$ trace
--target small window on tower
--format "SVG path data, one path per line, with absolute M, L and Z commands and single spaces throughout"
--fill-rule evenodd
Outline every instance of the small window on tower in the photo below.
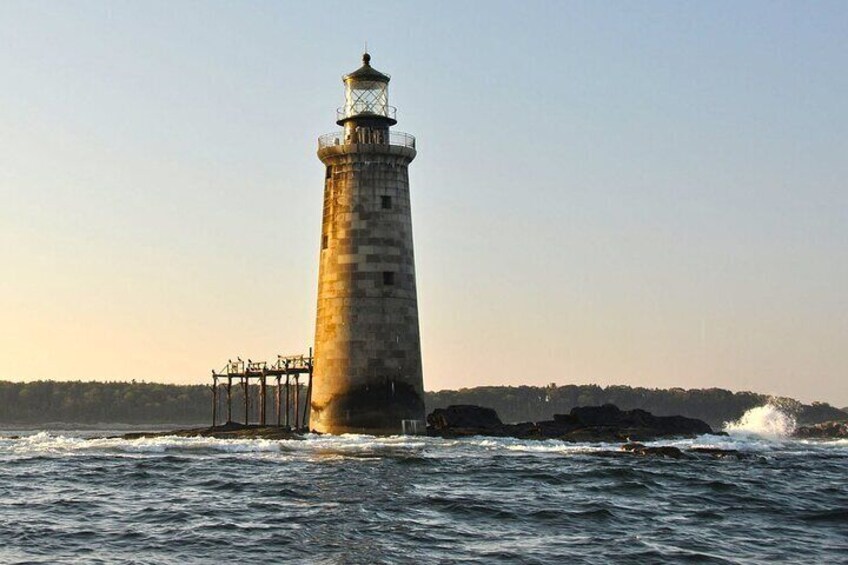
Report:
M 384 271 L 383 274 L 383 282 L 384 286 L 393 286 L 394 284 L 394 277 L 395 273 L 391 271 Z
M 392 208 L 392 200 L 391 196 L 384 195 L 382 196 L 381 197 L 381 208 L 387 210 Z
M 332 175 L 332 166 L 327 166 L 326 169 L 325 175 L 325 179 L 331 179 Z
M 322 238 L 322 249 L 327 249 L 328 247 L 328 235 L 323 235 Z

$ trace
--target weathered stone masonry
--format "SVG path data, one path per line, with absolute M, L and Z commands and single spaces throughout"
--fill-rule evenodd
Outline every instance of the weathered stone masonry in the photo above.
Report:
M 378 138 L 382 143 L 342 143 L 320 147 L 318 155 L 326 167 L 315 346 L 315 377 L 311 403 L 311 427 L 321 432 L 400 433 L 404 420 L 423 420 L 424 405 L 408 174 L 408 166 L 417 154 L 412 146 L 391 145 L 386 126 Z

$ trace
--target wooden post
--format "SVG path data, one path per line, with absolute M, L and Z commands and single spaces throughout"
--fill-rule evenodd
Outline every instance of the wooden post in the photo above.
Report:
M 276 379 L 276 423 L 277 427 L 281 427 L 281 399 L 282 401 L 281 392 L 281 376 L 277 374 Z
M 296 431 L 300 429 L 299 407 L 300 403 L 299 372 L 294 375 L 295 380 L 294 403 L 294 407 L 295 429 Z
M 227 380 L 227 386 L 226 390 L 227 396 L 227 423 L 232 422 L 232 377 L 228 375 Z
M 266 382 L 266 377 L 263 369 L 263 373 L 260 378 L 260 382 L 259 415 L 260 425 L 265 426 L 266 424 L 266 397 L 267 393 Z
M 307 425 L 307 421 L 309 409 L 309 397 L 311 389 L 311 382 L 307 381 L 307 387 L 303 405 L 303 411 L 301 421 L 301 426 L 306 429 L 308 429 Z
M 218 396 L 218 389 L 217 376 L 213 374 L 213 378 L 212 395 L 213 399 L 212 414 L 212 427 L 214 428 L 217 424 L 217 418 Z
M 245 411 L 244 421 L 245 425 L 249 425 L 249 381 L 247 375 L 245 375 L 242 380 L 242 384 L 244 389 L 244 413 Z
M 307 363 L 308 373 L 308 378 L 306 394 L 306 399 L 304 408 L 302 424 L 304 428 L 308 430 L 310 413 L 312 388 L 313 366 L 313 361 L 312 346 L 309 349 L 309 355 Z
M 308 377 L 308 381 L 306 399 L 306 405 L 304 409 L 304 427 L 308 429 L 311 413 L 309 409 L 311 405 L 312 383 L 313 374 L 312 373 L 312 368 L 311 363 L 309 367 Z
M 286 374 L 286 392 L 285 415 L 285 425 L 288 430 L 290 427 L 290 378 L 288 374 Z

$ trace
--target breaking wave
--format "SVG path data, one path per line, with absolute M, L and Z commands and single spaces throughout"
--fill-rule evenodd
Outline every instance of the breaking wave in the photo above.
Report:
M 129 440 L 118 437 L 84 437 L 69 429 L 64 433 L 56 431 L 32 433 L 13 438 L 0 434 L 0 452 L 19 457 L 85 455 L 140 456 L 146 454 L 180 454 L 189 456 L 214 457 L 227 454 L 283 460 L 337 459 L 354 458 L 407 457 L 411 456 L 432 459 L 451 460 L 472 457 L 482 458 L 531 456 L 539 458 L 588 455 L 620 450 L 620 443 L 574 443 L 557 440 L 525 440 L 509 438 L 473 437 L 458 439 L 446 439 L 421 436 L 398 436 L 380 437 L 353 434 L 337 435 L 308 435 L 302 440 L 238 439 L 162 436 Z M 699 447 L 742 450 L 748 452 L 768 453 L 781 448 L 775 441 L 789 439 L 795 427 L 795 420 L 774 406 L 766 405 L 748 411 L 738 420 L 724 425 L 729 436 L 706 435 L 695 438 L 666 439 L 644 442 L 650 445 L 669 445 L 684 449 Z M 847 441 L 830 442 L 837 446 L 845 445 Z M 792 440 L 799 447 L 806 442 Z
M 40 432 L 22 437 L 15 440 L 2 440 L 9 443 L 9 451 L 13 453 L 52 454 L 60 454 L 72 452 L 91 452 L 162 453 L 174 450 L 197 451 L 212 451 L 242 453 L 270 451 L 280 451 L 280 442 L 258 439 L 230 440 L 222 440 L 211 438 L 188 438 L 172 436 L 143 438 L 132 440 L 120 438 L 88 438 L 49 432 Z
M 775 440 L 781 440 L 790 438 L 797 427 L 796 419 L 771 403 L 748 410 L 739 420 L 725 423 L 724 430 L 732 435 L 753 436 Z

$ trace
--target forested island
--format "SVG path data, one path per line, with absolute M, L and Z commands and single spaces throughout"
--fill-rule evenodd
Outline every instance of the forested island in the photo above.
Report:
M 699 419 L 718 429 L 726 422 L 737 420 L 749 409 L 771 403 L 797 419 L 799 424 L 811 424 L 848 418 L 848 413 L 821 402 L 804 404 L 794 399 L 750 392 L 734 392 L 720 388 L 698 389 L 671 388 L 667 389 L 654 389 L 616 385 L 604 387 L 596 385 L 570 385 L 558 386 L 552 384 L 545 387 L 515 387 L 491 386 L 427 392 L 427 410 L 459 404 L 472 404 L 494 408 L 504 422 L 536 421 L 550 419 L 556 414 L 565 414 L 575 407 L 613 404 L 623 410 L 642 409 L 658 416 L 678 415 Z
M 825 403 L 803 404 L 791 398 L 776 398 L 752 392 L 733 392 L 721 389 L 652 389 L 624 386 L 569 385 L 551 386 L 490 386 L 428 392 L 425 399 L 427 412 L 453 405 L 469 404 L 494 408 L 505 423 L 552 419 L 553 415 L 567 413 L 574 407 L 614 404 L 624 410 L 639 408 L 660 416 L 679 415 L 700 419 L 719 429 L 725 422 L 738 419 L 746 410 L 771 402 L 795 416 L 802 425 L 848 418 L 848 414 Z M 37 381 L 25 383 L 0 381 L 0 424 L 41 424 L 54 423 L 77 424 L 209 424 L 211 415 L 212 396 L 209 385 L 174 385 L 140 382 L 80 382 Z M 233 418 L 240 421 L 243 415 L 243 399 L 241 387 L 233 386 Z M 254 404 L 250 411 L 256 415 L 258 392 L 252 390 L 250 396 Z M 269 413 L 273 413 L 273 394 L 269 394 Z

